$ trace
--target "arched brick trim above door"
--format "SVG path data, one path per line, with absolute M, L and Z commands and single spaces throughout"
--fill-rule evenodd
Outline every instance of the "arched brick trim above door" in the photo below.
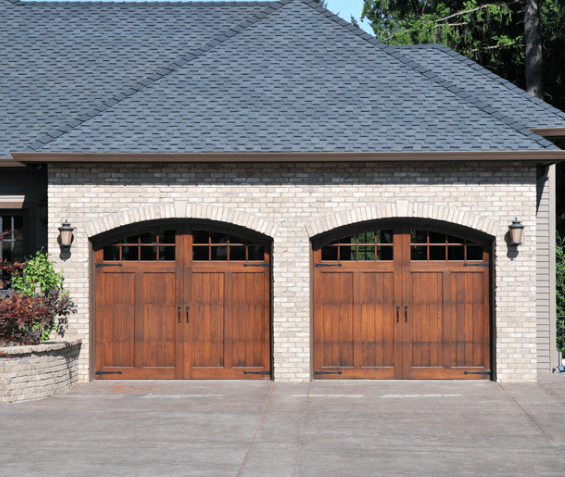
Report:
M 382 204 L 352 209 L 330 214 L 306 224 L 305 228 L 310 238 L 337 228 L 361 222 L 391 218 L 420 218 L 448 222 L 464 226 L 494 236 L 504 233 L 499 224 L 480 215 L 469 212 L 430 203 L 421 203 L 406 201 L 395 201 Z
M 85 231 L 89 238 L 119 227 L 139 222 L 152 220 L 181 218 L 186 219 L 203 219 L 229 223 L 250 229 L 271 237 L 276 234 L 277 224 L 239 210 L 203 204 L 192 204 L 185 201 L 176 201 L 172 203 L 158 204 L 130 209 L 126 209 L 116 213 L 104 216 L 85 225 Z

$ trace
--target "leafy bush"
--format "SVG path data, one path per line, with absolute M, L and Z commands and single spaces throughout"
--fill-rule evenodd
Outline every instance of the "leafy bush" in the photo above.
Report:
M 77 311 L 73 303 L 57 289 L 53 289 L 45 297 L 36 295 L 30 296 L 15 290 L 8 292 L 0 302 L 0 346 L 39 344 L 45 333 L 47 334 L 55 327 L 60 333 L 66 325 L 68 316 Z M 59 318 L 56 324 L 55 317 Z
M 54 263 L 48 260 L 48 254 L 38 251 L 35 256 L 23 264 L 16 263 L 0 262 L 2 277 L 2 288 L 7 288 L 5 284 L 11 284 L 12 290 L 0 292 L 0 346 L 31 344 L 37 344 L 48 339 L 50 331 L 56 330 L 61 336 L 68 321 L 68 315 L 76 312 L 76 308 L 69 298 L 63 287 L 63 276 L 61 272 L 55 272 Z M 37 289 L 41 289 L 41 293 L 36 294 Z
M 54 268 L 54 262 L 48 261 L 48 254 L 40 251 L 38 251 L 34 257 L 26 261 L 23 267 L 23 274 L 14 276 L 12 286 L 16 290 L 30 296 L 34 295 L 38 286 L 40 287 L 44 296 L 47 296 L 50 291 L 54 289 L 64 292 L 63 285 L 63 276 L 61 272 L 56 272 Z

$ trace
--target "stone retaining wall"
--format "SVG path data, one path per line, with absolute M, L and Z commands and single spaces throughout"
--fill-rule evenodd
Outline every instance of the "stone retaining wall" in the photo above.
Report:
M 78 358 L 82 341 L 81 339 L 58 339 L 58 340 L 37 345 L 20 346 L 0 348 L 0 402 L 7 403 L 32 400 L 47 397 L 67 389 L 78 382 Z

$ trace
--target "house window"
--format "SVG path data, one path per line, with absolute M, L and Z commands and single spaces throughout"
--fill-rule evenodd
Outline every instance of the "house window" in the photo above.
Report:
M 5 259 L 12 262 L 24 260 L 24 218 L 23 213 L 11 211 L 0 211 L 0 260 Z

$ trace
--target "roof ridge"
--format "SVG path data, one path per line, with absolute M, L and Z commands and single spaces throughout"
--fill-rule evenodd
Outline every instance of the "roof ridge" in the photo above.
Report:
M 22 151 L 36 151 L 46 147 L 50 142 L 71 131 L 85 122 L 95 117 L 129 97 L 153 84 L 162 78 L 183 67 L 193 60 L 205 54 L 210 50 L 281 8 L 293 0 L 279 0 L 270 3 L 266 8 L 252 15 L 238 24 L 219 34 L 199 47 L 190 51 L 186 54 L 178 57 L 170 63 L 160 68 L 147 77 L 106 99 L 88 111 L 59 126 L 38 139 Z M 21 0 L 8 0 L 18 2 Z M 209 4 L 218 2 L 205 2 Z
M 526 92 L 526 91 L 474 61 L 466 57 L 460 53 L 442 44 L 424 44 L 420 45 L 392 45 L 389 47 L 398 49 L 407 48 L 415 48 L 436 49 L 444 52 L 461 63 L 465 63 L 477 73 L 487 77 L 503 86 L 508 90 L 519 95 L 524 99 L 529 101 L 546 110 L 553 110 L 552 113 L 562 117 L 565 121 L 565 112 L 562 111 L 543 100 Z

